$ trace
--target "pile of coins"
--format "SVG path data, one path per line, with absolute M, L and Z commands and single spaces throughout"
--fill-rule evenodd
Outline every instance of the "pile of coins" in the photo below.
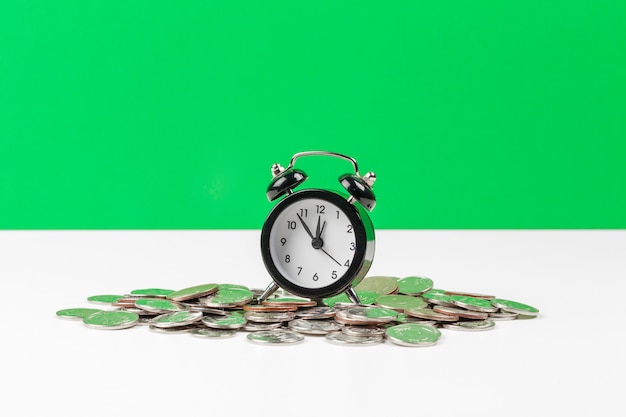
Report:
M 252 289 L 242 285 L 210 283 L 177 290 L 153 288 L 135 290 L 123 295 L 99 295 L 88 297 L 89 302 L 107 305 L 115 309 L 75 308 L 59 310 L 55 314 L 62 319 L 80 320 L 89 328 L 110 330 L 125 329 L 139 325 L 147 325 L 151 331 L 163 333 L 186 333 L 203 338 L 229 338 L 240 332 L 247 332 L 247 339 L 252 342 L 266 344 L 290 344 L 303 341 L 305 336 L 324 337 L 328 342 L 344 345 L 368 345 L 382 343 L 387 340 L 399 346 L 422 347 L 435 345 L 442 334 L 440 329 L 468 331 L 482 331 L 494 329 L 495 321 L 537 317 L 539 310 L 535 307 L 490 295 L 434 289 L 432 279 L 418 276 L 406 277 L 372 276 L 364 279 L 355 289 L 362 304 L 354 304 L 343 294 L 317 301 L 300 298 L 284 292 L 277 292 L 274 297 L 259 303 L 257 299 L 264 290 Z

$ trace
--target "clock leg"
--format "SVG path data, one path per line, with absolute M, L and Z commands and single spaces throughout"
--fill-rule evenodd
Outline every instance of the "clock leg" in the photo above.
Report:
M 345 292 L 349 299 L 355 304 L 361 304 L 360 300 L 357 293 L 356 292 L 353 287 L 349 287 Z
M 257 303 L 260 304 L 276 291 L 279 287 L 275 282 L 271 282 L 268 286 L 264 291 L 259 297 L 257 300 Z

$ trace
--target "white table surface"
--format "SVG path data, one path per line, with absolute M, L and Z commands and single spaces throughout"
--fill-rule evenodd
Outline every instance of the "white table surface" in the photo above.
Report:
M 0 416 L 54 415 L 89 416 L 243 415 L 294 416 L 322 415 L 423 416 L 625 416 L 626 337 L 623 316 L 626 293 L 626 231 L 377 231 L 376 254 L 369 275 L 429 276 L 437 288 L 487 293 L 536 306 L 542 311 L 537 319 L 498 322 L 493 331 L 470 333 L 444 329 L 438 345 L 425 348 L 406 348 L 389 343 L 366 347 L 336 346 L 319 337 L 307 336 L 303 343 L 286 346 L 264 346 L 250 343 L 243 332 L 230 339 L 204 340 L 187 334 L 161 335 L 142 327 L 116 331 L 92 330 L 78 323 L 56 318 L 57 309 L 94 306 L 85 299 L 95 294 L 125 293 L 134 289 L 154 287 L 177 289 L 204 283 L 235 283 L 264 288 L 270 281 L 259 254 L 259 231 L 0 231 L 0 275 L 3 293 Z

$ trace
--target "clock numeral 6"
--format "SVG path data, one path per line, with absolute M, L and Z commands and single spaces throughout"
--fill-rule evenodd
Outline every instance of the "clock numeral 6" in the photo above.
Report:
M 319 277 L 317 273 L 316 272 L 313 276 L 313 280 L 316 281 L 318 281 Z

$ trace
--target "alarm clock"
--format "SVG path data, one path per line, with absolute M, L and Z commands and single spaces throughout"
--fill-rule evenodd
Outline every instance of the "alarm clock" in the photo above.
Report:
M 375 250 L 375 233 L 368 212 L 374 209 L 376 202 L 372 187 L 376 177 L 372 171 L 360 176 L 356 159 L 346 155 L 324 151 L 307 151 L 294 154 L 287 168 L 275 163 L 271 169 L 273 178 L 267 189 L 268 201 L 278 201 L 267 217 L 262 228 L 260 245 L 264 264 L 273 281 L 258 298 L 260 304 L 279 288 L 299 297 L 319 300 L 345 292 L 353 303 L 360 304 L 360 300 L 354 288 L 366 275 L 372 263 Z M 323 189 L 304 189 L 295 191 L 308 177 L 303 171 L 293 167 L 300 157 L 323 156 L 339 158 L 351 163 L 354 171 L 338 176 L 343 191 L 334 191 Z

